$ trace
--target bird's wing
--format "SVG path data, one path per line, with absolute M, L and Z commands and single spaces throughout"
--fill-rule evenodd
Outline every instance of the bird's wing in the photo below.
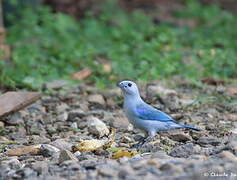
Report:
M 137 116 L 141 119 L 146 120 L 165 121 L 175 121 L 174 119 L 165 113 L 156 109 L 151 106 L 147 104 L 140 104 L 136 106 L 136 110 L 135 111 L 137 112 L 135 112 Z

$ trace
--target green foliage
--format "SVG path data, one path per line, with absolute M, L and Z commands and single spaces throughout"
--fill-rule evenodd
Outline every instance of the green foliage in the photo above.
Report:
M 88 80 L 102 87 L 112 83 L 111 82 L 126 78 L 130 79 L 149 80 L 169 77 L 175 75 L 179 75 L 190 78 L 196 79 L 209 76 L 213 77 L 230 78 L 237 77 L 237 45 L 235 41 L 237 37 L 237 16 L 222 10 L 215 6 L 203 6 L 192 0 L 187 0 L 186 8 L 177 11 L 174 15 L 178 18 L 183 20 L 190 19 L 196 22 L 196 26 L 192 28 L 184 26 L 181 27 L 162 23 L 158 25 L 154 24 L 151 17 L 146 15 L 142 12 L 138 11 L 128 14 L 116 7 L 114 3 L 105 4 L 102 15 L 95 17 L 89 13 L 85 18 L 78 23 L 72 18 L 67 15 L 59 13 L 52 13 L 49 7 L 42 6 L 36 7 L 22 7 L 17 16 L 8 15 L 8 19 L 12 22 L 12 26 L 8 30 L 8 42 L 13 46 L 11 64 L 6 64 L 0 61 L 0 83 L 6 85 L 22 85 L 37 89 L 43 82 L 61 78 L 69 79 L 70 74 L 89 66 L 93 70 L 93 74 Z M 104 72 L 98 59 L 105 59 L 111 63 L 113 71 L 109 73 Z

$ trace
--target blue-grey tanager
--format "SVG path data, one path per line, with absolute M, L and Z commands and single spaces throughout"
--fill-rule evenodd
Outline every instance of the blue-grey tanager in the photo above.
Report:
M 145 131 L 148 135 L 147 140 L 151 140 L 156 134 L 157 132 L 161 131 L 165 131 L 177 128 L 185 128 L 199 131 L 200 129 L 190 126 L 176 123 L 174 119 L 165 113 L 156 109 L 150 105 L 144 102 L 140 96 L 139 91 L 137 86 L 134 82 L 125 80 L 118 83 L 117 86 L 121 88 L 122 92 L 123 92 L 124 100 L 123 108 L 126 115 L 131 124 L 140 129 Z

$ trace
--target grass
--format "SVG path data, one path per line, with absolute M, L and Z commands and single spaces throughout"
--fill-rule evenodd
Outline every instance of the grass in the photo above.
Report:
M 193 0 L 188 0 L 184 9 L 178 10 L 173 15 L 179 19 L 191 19 L 196 22 L 196 26 L 192 28 L 185 26 L 181 27 L 166 23 L 154 24 L 151 17 L 146 15 L 140 11 L 135 11 L 129 14 L 116 7 L 115 3 L 107 3 L 98 17 L 94 17 L 90 13 L 79 23 L 67 15 L 59 13 L 52 13 L 49 7 L 41 6 L 36 8 L 28 7 L 22 7 L 17 16 L 11 14 L 7 14 L 8 20 L 13 23 L 8 29 L 8 42 L 12 47 L 12 55 L 10 64 L 0 60 L 0 84 L 5 86 L 20 87 L 26 87 L 36 89 L 41 87 L 42 83 L 58 79 L 69 79 L 70 75 L 86 67 L 92 68 L 93 73 L 86 81 L 95 84 L 100 87 L 105 87 L 116 81 L 127 78 L 130 79 L 150 81 L 148 80 L 167 78 L 177 75 L 192 79 L 199 79 L 203 77 L 212 77 L 230 79 L 237 77 L 237 45 L 234 39 L 237 37 L 237 16 L 223 10 L 216 6 L 204 6 Z M 103 59 L 112 65 L 112 72 L 108 72 L 104 71 L 100 62 Z

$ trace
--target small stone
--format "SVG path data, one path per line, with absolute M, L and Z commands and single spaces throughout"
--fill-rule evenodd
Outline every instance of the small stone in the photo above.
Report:
M 113 177 L 117 176 L 117 172 L 118 174 L 117 170 L 112 167 L 108 165 L 100 165 L 102 166 L 98 167 L 98 173 L 103 176 L 112 177 Z
M 50 145 L 54 145 L 53 146 L 58 148 L 58 149 L 62 150 L 66 149 L 67 150 L 71 150 L 72 146 L 72 144 L 68 142 L 63 139 L 58 139 L 50 143 Z
M 105 135 L 108 135 L 109 134 L 109 130 L 104 122 L 103 122 L 97 118 L 92 116 L 90 116 L 87 118 L 88 124 L 88 130 L 90 133 L 98 136 L 101 137 Z
M 62 113 L 71 108 L 65 103 L 61 103 L 61 104 L 56 106 L 56 112 L 58 113 Z
M 10 142 L 11 141 L 7 138 L 3 136 L 0 136 L 0 144 L 2 144 Z
M 155 159 L 149 159 L 147 162 L 148 165 L 159 167 L 160 166 L 160 162 L 157 158 Z
M 234 154 L 229 151 L 223 151 L 217 155 L 219 156 L 219 157 L 230 161 L 234 161 L 237 162 L 237 158 Z
M 117 111 L 119 112 L 115 114 L 109 113 L 105 113 L 104 119 L 103 120 L 104 122 L 108 122 L 110 126 L 114 127 L 115 128 L 120 128 L 126 130 L 128 127 L 130 123 L 129 122 L 126 117 L 122 111 Z
M 105 105 L 105 101 L 103 96 L 99 94 L 91 94 L 93 95 L 89 95 L 87 99 L 88 99 L 88 102 L 93 103 L 100 104 L 101 105 Z
M 72 121 L 72 122 L 77 120 L 74 119 L 78 118 L 82 118 L 86 115 L 85 112 L 80 109 L 76 109 L 71 111 L 68 113 L 68 119 L 66 120 L 71 121 Z
M 190 137 L 187 133 L 186 135 L 184 132 L 177 131 L 179 132 L 175 131 L 171 131 L 169 132 L 168 133 L 168 137 L 175 141 L 183 142 L 190 141 L 192 139 L 191 136 Z
M 59 159 L 59 163 L 61 163 L 68 160 L 74 161 L 78 161 L 77 157 L 72 153 L 70 151 L 66 150 L 61 150 L 60 152 Z
M 18 169 L 18 174 L 21 174 L 23 178 L 24 177 L 26 179 L 34 179 L 32 178 L 37 176 L 37 172 L 30 168 L 27 167 L 19 170 Z
M 7 123 L 11 125 L 24 125 L 24 121 L 22 117 L 21 118 L 21 113 L 20 112 L 16 112 L 10 117 L 11 118 L 7 120 Z
M 18 160 L 16 156 L 12 157 L 11 157 L 6 160 L 2 160 L 1 163 L 1 165 L 5 165 L 11 168 L 12 169 L 18 169 L 22 167 L 22 165 L 20 161 Z
M 59 153 L 60 150 L 57 148 L 51 145 L 47 144 L 42 144 L 40 147 L 40 154 L 41 154 L 46 157 L 49 157 L 54 155 L 55 154 Z
M 131 138 L 127 136 L 123 136 L 121 140 L 121 142 L 126 143 L 131 143 L 135 141 Z
M 30 137 L 29 141 L 34 144 L 46 144 L 50 142 L 50 141 L 51 140 L 46 137 L 37 135 L 34 135 L 30 136 Z
M 71 125 L 71 128 L 76 129 L 78 128 L 78 126 L 77 122 L 73 122 Z
M 168 163 L 164 163 L 166 164 L 161 165 L 159 169 L 162 171 L 176 172 L 180 174 L 183 170 L 181 169 L 183 168 L 174 164 Z
M 80 151 L 76 151 L 74 154 L 77 158 L 81 156 L 82 153 Z
M 184 157 L 186 158 L 193 154 L 200 154 L 201 152 L 201 147 L 199 145 L 195 145 L 192 143 L 186 143 L 188 144 L 181 145 L 174 148 L 172 150 L 170 153 L 171 156 L 176 157 Z
M 32 166 L 32 168 L 36 171 L 37 171 L 38 174 L 47 174 L 48 172 L 48 167 L 49 169 L 48 164 L 49 163 L 42 161 L 37 161 L 39 162 L 35 162 Z
M 126 166 L 122 166 L 119 170 L 118 175 L 119 179 L 129 179 L 129 177 L 134 176 L 135 173 L 132 167 L 128 165 L 124 165 Z
M 213 137 L 200 137 L 197 142 L 198 144 L 202 146 L 211 145 L 216 146 L 220 144 L 221 144 L 221 140 L 217 138 Z
M 57 121 L 62 121 L 63 122 L 67 120 L 68 120 L 68 113 L 66 112 L 64 112 L 60 114 L 57 116 Z
M 0 128 L 3 128 L 4 126 L 4 122 L 0 121 Z
M 177 92 L 176 91 L 171 89 L 165 88 L 161 86 L 157 85 L 148 85 L 147 88 L 147 95 L 151 97 L 157 95 L 163 94 L 164 95 L 173 95 L 175 94 L 176 96 Z

